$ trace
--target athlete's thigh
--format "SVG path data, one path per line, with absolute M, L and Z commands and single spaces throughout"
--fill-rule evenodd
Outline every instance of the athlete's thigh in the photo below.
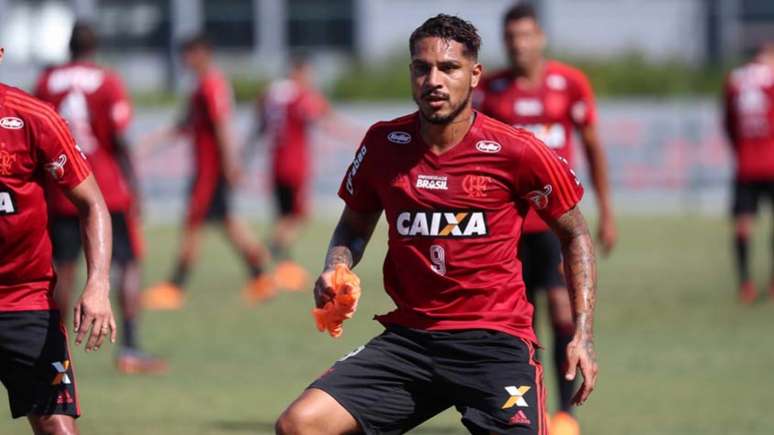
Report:
M 11 413 L 14 418 L 32 415 L 65 415 L 76 417 L 80 414 L 73 370 L 68 349 L 66 336 L 58 311 L 23 311 L 8 313 L 0 313 L 0 354 L 2 371 L 0 377 L 8 392 Z
M 437 390 L 433 380 L 431 361 L 423 344 L 416 339 L 422 337 L 420 332 L 391 328 L 382 334 L 338 361 L 316 381 L 311 384 L 310 388 L 322 390 L 333 398 L 354 418 L 365 433 L 397 434 L 405 432 L 418 425 L 451 406 L 451 401 Z
M 455 406 L 462 416 L 462 422 L 470 432 L 475 434 L 506 433 L 532 435 L 545 435 L 545 396 L 543 388 L 542 367 L 535 359 L 533 345 L 525 340 L 496 331 L 472 330 L 458 333 L 438 348 L 436 360 L 439 361 L 436 371 L 448 386 L 449 395 L 453 397 Z

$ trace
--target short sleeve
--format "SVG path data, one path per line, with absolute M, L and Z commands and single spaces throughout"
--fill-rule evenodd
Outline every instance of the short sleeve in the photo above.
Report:
M 210 117 L 213 122 L 217 122 L 229 117 L 231 112 L 232 96 L 228 83 L 224 80 L 220 79 L 211 79 L 204 83 L 202 91 L 203 102 Z
M 368 142 L 369 135 L 371 137 L 369 130 L 363 142 L 355 154 L 355 157 L 346 172 L 339 189 L 338 194 L 350 208 L 357 211 L 366 213 L 382 211 L 383 207 L 380 199 L 372 181 L 375 162 L 375 158 Z
M 114 130 L 120 132 L 127 128 L 132 118 L 132 106 L 130 100 L 122 82 L 117 76 L 111 74 L 106 82 L 107 97 L 110 110 L 109 116 Z
M 571 119 L 576 127 L 583 127 L 596 124 L 597 120 L 597 114 L 596 105 L 592 88 L 586 76 L 582 73 L 578 71 L 574 76 L 572 80 L 572 86 L 570 112 Z
M 583 196 L 583 188 L 580 182 L 565 160 L 534 137 L 525 137 L 525 145 L 517 166 L 514 188 L 519 199 L 528 202 L 544 220 L 549 221 L 556 219 L 577 205 Z
M 35 131 L 35 143 L 37 154 L 45 172 L 55 183 L 65 190 L 70 190 L 74 188 L 87 178 L 91 172 L 85 156 L 77 146 L 65 122 L 54 110 L 50 109 L 42 112 L 40 117 L 36 120 L 37 127 Z

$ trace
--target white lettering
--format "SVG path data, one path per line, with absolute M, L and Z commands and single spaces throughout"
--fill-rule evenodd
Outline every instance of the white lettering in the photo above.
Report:
M 0 191 L 0 214 L 6 215 L 8 214 L 12 214 L 16 212 L 14 204 L 10 192 Z

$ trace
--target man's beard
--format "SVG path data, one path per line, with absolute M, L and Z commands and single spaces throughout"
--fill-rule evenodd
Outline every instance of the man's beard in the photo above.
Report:
M 472 90 L 469 90 L 467 95 L 460 103 L 457 107 L 454 107 L 451 112 L 447 115 L 443 116 L 436 114 L 429 116 L 424 113 L 421 109 L 421 104 L 415 98 L 415 101 L 420 108 L 419 112 L 422 117 L 427 121 L 432 124 L 441 125 L 445 125 L 450 123 L 455 120 L 460 113 L 465 109 L 469 102 L 472 94 Z

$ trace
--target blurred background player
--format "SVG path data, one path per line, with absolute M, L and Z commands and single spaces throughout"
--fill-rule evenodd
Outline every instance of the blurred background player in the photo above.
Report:
M 201 34 L 184 41 L 181 49 L 183 62 L 196 76 L 197 86 L 190 97 L 187 115 L 181 124 L 169 131 L 161 132 L 147 139 L 144 148 L 148 148 L 184 133 L 191 134 L 195 164 L 189 199 L 188 213 L 185 222 L 180 251 L 175 268 L 168 282 L 162 283 L 148 289 L 143 296 L 143 304 L 150 309 L 179 309 L 184 303 L 184 289 L 192 264 L 197 256 L 200 243 L 201 227 L 205 221 L 216 222 L 223 226 L 229 240 L 247 263 L 251 279 L 244 289 L 244 296 L 251 302 L 262 301 L 274 296 L 274 287 L 271 279 L 263 270 L 269 254 L 252 236 L 246 225 L 231 212 L 231 194 L 241 177 L 241 170 L 231 129 L 232 107 L 232 91 L 228 81 L 215 65 L 212 56 L 212 47 L 208 39 Z
M 302 267 L 291 260 L 290 250 L 306 222 L 309 204 L 309 184 L 313 178 L 310 168 L 312 157 L 310 140 L 312 126 L 316 124 L 332 137 L 341 137 L 346 140 L 350 139 L 348 123 L 332 111 L 327 99 L 314 86 L 312 65 L 304 55 L 297 55 L 292 58 L 290 72 L 286 78 L 275 81 L 269 85 L 265 93 L 258 98 L 256 105 L 257 132 L 269 141 L 271 149 L 271 182 L 277 210 L 277 216 L 269 246 L 272 257 L 277 263 L 273 274 L 276 287 L 298 291 L 307 288 L 308 274 Z
M 87 23 L 75 23 L 69 44 L 71 60 L 65 64 L 47 69 L 38 80 L 35 92 L 37 97 L 52 104 L 68 123 L 79 147 L 87 156 L 111 217 L 113 236 L 112 274 L 118 292 L 122 318 L 122 344 L 117 359 L 117 368 L 124 373 L 162 372 L 167 369 L 166 363 L 141 351 L 137 340 L 137 326 L 140 308 L 140 289 L 141 273 L 139 263 L 142 252 L 142 238 L 137 205 L 137 182 L 124 133 L 131 119 L 132 109 L 121 79 L 117 74 L 94 63 L 98 42 L 94 29 Z M 66 313 L 70 304 L 81 248 L 81 231 L 77 209 L 52 182 L 47 192 L 50 217 L 49 222 L 53 247 L 53 256 L 59 278 L 55 294 L 57 304 Z
M 739 283 L 739 300 L 744 303 L 753 303 L 757 297 L 757 292 L 749 270 L 749 241 L 760 197 L 766 197 L 774 206 L 774 42 L 768 42 L 763 44 L 752 61 L 732 71 L 727 78 L 724 91 L 724 126 L 733 148 L 736 165 L 732 210 L 734 221 L 735 252 Z M 769 284 L 769 295 L 774 299 L 774 267 Z M 771 246 L 774 250 L 774 239 Z
M 529 3 L 518 3 L 505 12 L 503 23 L 503 36 L 511 68 L 492 74 L 486 78 L 477 97 L 478 106 L 482 112 L 508 124 L 529 130 L 572 165 L 574 161 L 572 138 L 573 129 L 579 133 L 588 162 L 599 211 L 598 237 L 606 254 L 612 249 L 616 240 L 616 231 L 610 198 L 605 156 L 597 133 L 595 103 L 590 85 L 582 72 L 572 67 L 544 57 L 545 36 L 538 22 L 535 10 Z M 534 304 L 536 290 L 546 290 L 554 337 L 553 358 L 560 392 L 559 399 L 560 411 L 552 418 L 550 430 L 552 435 L 578 434 L 580 429 L 572 416 L 572 399 L 575 383 L 564 378 L 567 362 L 566 347 L 573 337 L 574 327 L 570 299 L 561 270 L 562 261 L 559 240 L 535 211 L 531 210 L 524 222 L 524 235 L 521 240 L 519 250 L 530 301 Z M 552 187 L 547 185 L 545 194 L 550 194 Z
M 111 255 L 110 216 L 84 156 L 78 149 L 63 119 L 48 105 L 16 88 L 0 83 L 0 380 L 7 389 L 12 418 L 27 417 L 35 434 L 69 435 L 79 433 L 75 420 L 80 414 L 79 401 L 64 322 L 53 296 L 56 277 L 52 262 L 52 249 L 49 235 L 44 178 L 49 178 L 75 205 L 84 233 L 83 250 L 87 260 L 87 280 L 83 291 L 74 308 L 74 328 L 78 345 L 88 336 L 86 351 L 98 350 L 106 337 L 115 342 L 116 327 L 110 303 L 109 267 Z M 0 46 L 0 62 L 5 50 Z

